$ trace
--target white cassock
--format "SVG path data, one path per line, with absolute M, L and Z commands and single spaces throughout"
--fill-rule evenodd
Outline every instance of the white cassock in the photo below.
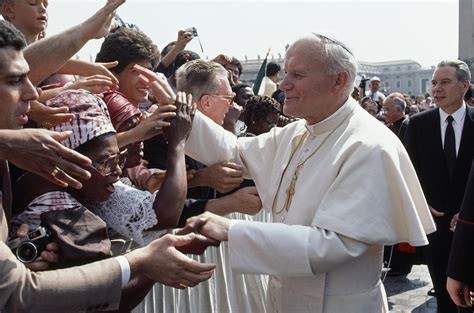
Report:
M 198 112 L 195 117 L 191 134 L 186 145 L 187 154 L 207 165 L 226 160 L 230 160 L 244 165 L 246 174 L 254 180 L 265 209 L 273 212 L 274 223 L 238 221 L 229 230 L 229 247 L 232 269 L 237 272 L 271 274 L 267 297 L 267 311 L 292 313 L 305 312 L 351 312 L 388 312 L 387 301 L 380 278 L 382 265 L 383 246 L 403 242 L 416 246 L 428 244 L 426 234 L 434 231 L 435 227 L 415 172 L 403 145 L 391 131 L 361 108 L 354 99 L 350 98 L 339 110 L 323 121 L 310 126 L 303 120 L 252 138 L 237 138 Z M 295 193 L 288 210 L 283 209 L 287 197 L 286 193 L 299 164 L 303 164 L 296 180 Z

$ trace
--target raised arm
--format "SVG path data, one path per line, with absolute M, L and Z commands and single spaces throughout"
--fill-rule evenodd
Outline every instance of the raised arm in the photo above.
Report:
M 64 64 L 86 44 L 89 40 L 101 38 L 107 34 L 109 28 L 116 9 L 126 1 L 124 0 L 108 0 L 104 7 L 100 9 L 91 17 L 82 23 L 56 35 L 40 40 L 27 47 L 24 51 L 24 56 L 30 66 L 30 70 L 29 77 L 32 83 L 36 85 L 53 73 L 57 72 Z
M 195 109 L 192 105 L 192 97 L 189 95 L 186 99 L 186 94 L 179 92 L 176 103 L 177 109 L 177 116 L 170 121 L 171 125 L 164 129 L 164 135 L 168 142 L 167 163 L 168 165 L 165 178 L 158 193 L 157 194 L 153 205 L 158 221 L 157 228 L 162 229 L 176 227 L 180 218 L 186 196 L 187 186 L 187 178 L 185 162 L 184 146 L 187 137 L 191 129 L 192 117 Z

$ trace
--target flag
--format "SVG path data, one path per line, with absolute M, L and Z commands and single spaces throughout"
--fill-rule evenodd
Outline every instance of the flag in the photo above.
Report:
M 266 70 L 267 61 L 271 48 L 269 48 L 267 52 L 264 60 L 260 68 L 253 86 L 253 91 L 255 95 L 257 95 L 259 91 L 262 81 L 265 76 Z

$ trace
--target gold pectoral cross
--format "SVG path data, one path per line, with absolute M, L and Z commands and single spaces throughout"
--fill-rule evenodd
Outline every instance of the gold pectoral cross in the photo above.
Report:
M 295 189 L 297 180 L 299 175 L 300 170 L 303 166 L 303 164 L 299 164 L 296 169 L 289 186 L 286 190 L 286 198 L 284 206 L 284 208 L 287 212 L 289 210 L 292 200 L 293 197 L 295 193 Z

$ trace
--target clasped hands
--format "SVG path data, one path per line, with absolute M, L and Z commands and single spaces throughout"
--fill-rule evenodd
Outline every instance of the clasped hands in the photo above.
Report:
M 196 234 L 195 244 L 194 248 L 199 248 L 204 250 L 210 245 L 214 246 L 218 245 L 222 241 L 228 241 L 228 232 L 231 220 L 209 212 L 206 212 L 202 214 L 188 219 L 185 227 L 179 230 L 178 234 L 182 235 L 190 233 Z

